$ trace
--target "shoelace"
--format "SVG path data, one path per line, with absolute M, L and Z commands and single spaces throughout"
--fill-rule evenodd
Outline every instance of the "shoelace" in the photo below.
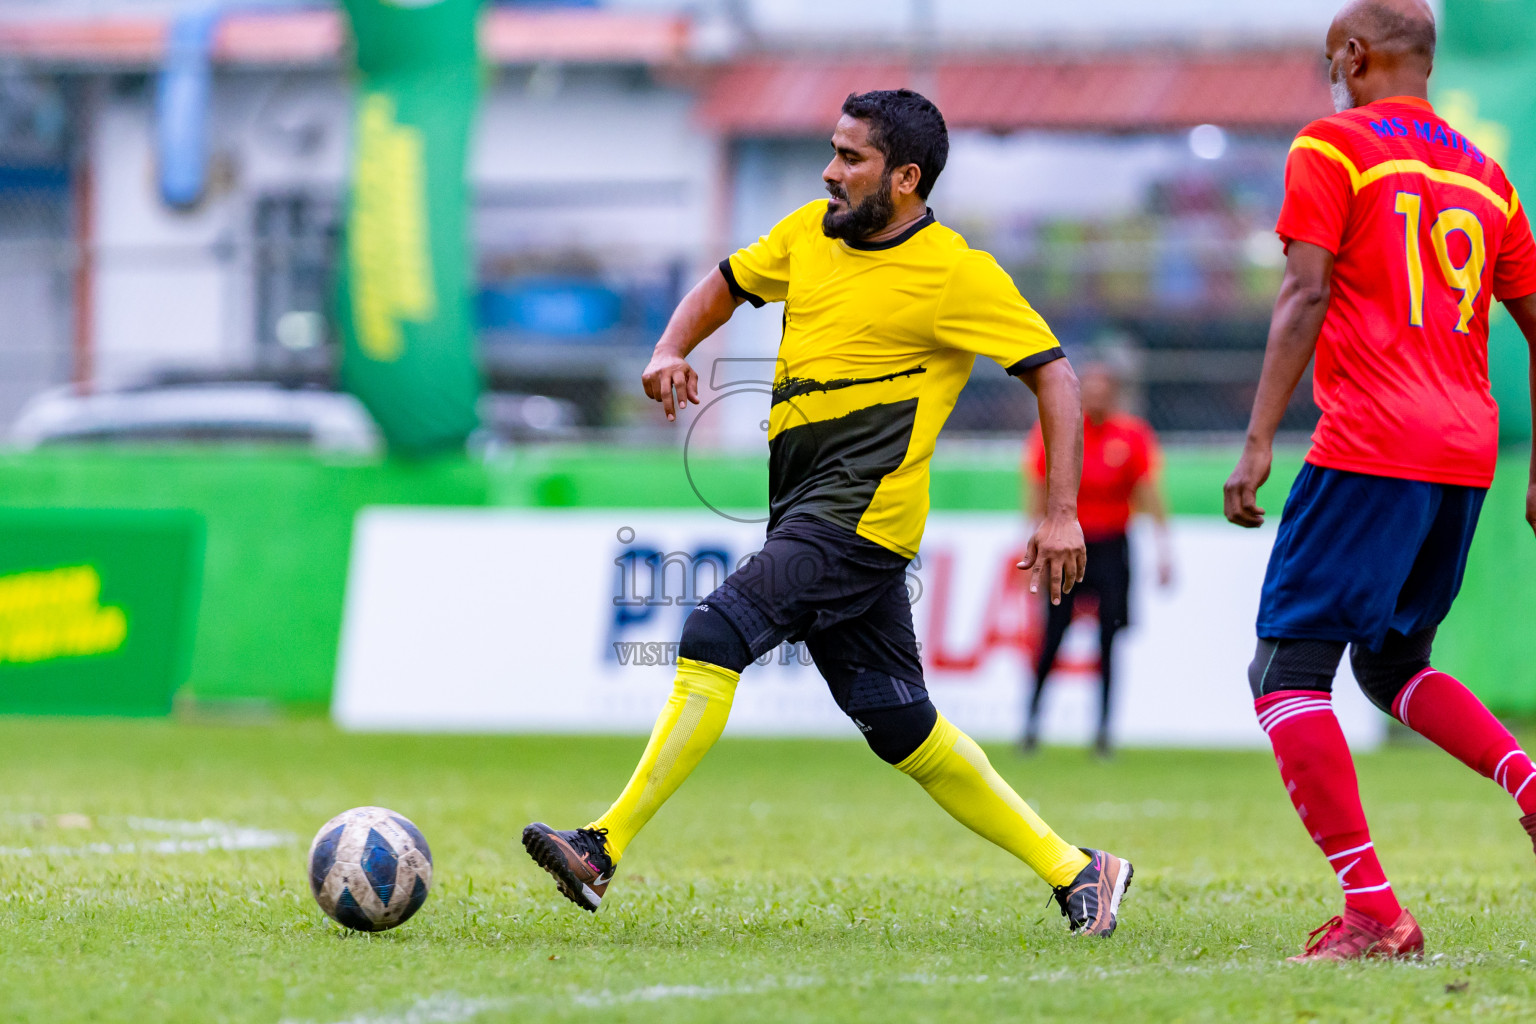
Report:
M 1047 899 L 1047 906 L 1053 898 L 1059 904 L 1061 916 L 1071 919 L 1068 906 L 1072 894 L 1077 891 L 1071 885 L 1053 887 L 1051 896 Z M 1078 890 L 1085 886 L 1077 886 Z
M 595 852 L 611 862 L 611 858 L 607 852 L 606 840 L 609 832 L 607 828 L 580 828 L 575 830 L 577 835 L 586 839 L 593 845 L 594 849 L 588 852 Z
M 1311 954 L 1326 945 L 1335 931 L 1343 927 L 1343 917 L 1335 916 L 1308 935 L 1308 943 L 1304 950 L 1305 954 Z M 1321 938 L 1317 937 L 1321 934 Z

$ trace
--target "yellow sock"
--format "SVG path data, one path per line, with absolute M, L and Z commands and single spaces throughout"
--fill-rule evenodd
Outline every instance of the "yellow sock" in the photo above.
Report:
M 1085 854 L 1056 835 L 997 773 L 978 745 L 940 715 L 930 735 L 917 750 L 895 767 L 917 781 L 950 815 L 973 831 L 1021 859 L 1053 886 L 1067 885 L 1090 861 Z
M 627 786 L 607 812 L 587 827 L 608 829 L 607 844 L 611 858 L 617 862 L 630 841 L 683 782 L 722 733 L 728 717 L 739 674 L 716 665 L 679 658 L 673 691 L 657 720 L 647 746 Z

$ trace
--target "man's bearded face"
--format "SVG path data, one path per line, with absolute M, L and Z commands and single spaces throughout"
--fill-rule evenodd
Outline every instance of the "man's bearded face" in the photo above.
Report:
M 826 186 L 829 193 L 838 202 L 830 203 L 822 222 L 822 229 L 826 237 L 857 241 L 871 236 L 888 226 L 894 213 L 894 205 L 889 175 L 882 175 L 879 187 L 856 204 L 852 204 L 843 186 L 835 182 L 828 182 Z

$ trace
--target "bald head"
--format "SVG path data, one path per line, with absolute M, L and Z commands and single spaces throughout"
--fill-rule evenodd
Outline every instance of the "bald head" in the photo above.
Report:
M 1352 0 L 1338 13 L 1330 27 L 1325 46 L 1336 109 L 1341 110 L 1398 94 L 1425 98 L 1436 46 L 1435 14 L 1424 0 Z
M 1422 62 L 1426 67 L 1425 74 L 1433 60 L 1436 42 L 1436 29 L 1433 11 L 1423 0 L 1354 0 L 1343 8 L 1335 18 L 1329 38 L 1337 31 L 1347 38 L 1352 36 L 1365 42 L 1379 52 L 1396 54 Z

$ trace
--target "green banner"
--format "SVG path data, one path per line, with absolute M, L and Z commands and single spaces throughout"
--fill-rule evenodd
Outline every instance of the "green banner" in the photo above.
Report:
M 0 509 L 0 713 L 148 715 L 169 714 L 175 692 L 187 679 L 193 642 L 202 565 L 203 529 L 201 517 L 191 511 L 32 510 Z
M 1505 168 L 1529 215 L 1536 196 L 1536 0 L 1445 0 L 1436 68 L 1431 81 L 1437 112 Z M 1494 395 L 1500 407 L 1502 439 L 1513 442 L 1532 436 L 1528 382 L 1528 348 L 1517 327 L 1501 306 L 1494 304 L 1488 353 Z
M 477 424 L 476 403 L 481 388 L 473 335 L 466 157 L 482 77 L 475 43 L 479 0 L 345 0 L 355 45 L 357 80 L 350 189 L 337 316 L 344 343 L 342 382 L 368 406 L 394 450 L 417 455 L 460 447 Z

